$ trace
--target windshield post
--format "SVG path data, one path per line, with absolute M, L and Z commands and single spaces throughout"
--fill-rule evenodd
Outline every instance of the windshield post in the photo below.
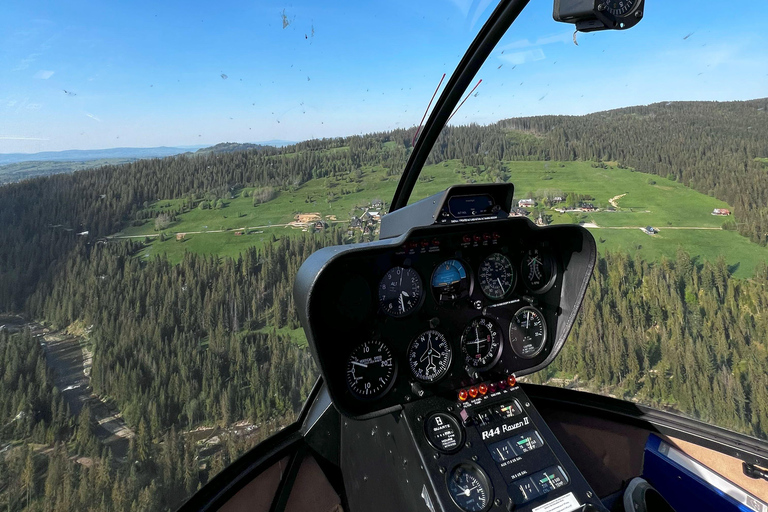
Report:
M 491 15 L 470 46 L 455 70 L 424 126 L 424 130 L 415 145 L 399 182 L 391 203 L 390 213 L 406 206 L 424 164 L 441 131 L 449 119 L 464 93 L 499 41 L 531 0 L 502 0 Z

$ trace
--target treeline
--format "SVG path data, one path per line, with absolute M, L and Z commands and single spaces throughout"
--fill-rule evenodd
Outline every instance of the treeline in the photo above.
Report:
M 768 440 L 768 271 L 765 263 L 760 264 L 753 280 L 737 280 L 730 277 L 728 266 L 724 261 L 698 263 L 681 249 L 675 260 L 651 264 L 625 254 L 610 254 L 600 259 L 581 313 L 568 342 L 553 364 L 536 377 L 539 382 L 563 374 L 594 390 L 611 393 L 658 407 L 667 407 L 714 424 Z
M 149 438 L 156 438 L 170 428 L 185 429 L 201 423 L 225 426 L 242 419 L 255 423 L 299 410 L 317 375 L 309 353 L 278 333 L 277 328 L 299 328 L 292 291 L 293 279 L 303 261 L 324 243 L 342 243 L 335 230 L 324 236 L 287 237 L 258 250 L 251 248 L 235 260 L 187 253 L 180 264 L 174 266 L 161 256 L 145 263 L 132 256 L 140 244 L 110 244 L 78 249 L 67 262 L 63 275 L 48 292 L 35 294 L 30 301 L 30 314 L 49 320 L 54 328 L 62 328 L 78 320 L 94 326 L 90 335 L 93 347 L 92 387 L 96 393 L 113 398 L 131 427 L 143 427 Z
M 190 198 L 191 206 L 204 197 L 224 198 L 243 186 L 297 188 L 309 179 L 348 175 L 365 166 L 380 166 L 395 175 L 401 173 L 409 154 L 413 128 L 361 136 L 307 141 L 292 146 L 142 160 L 128 164 L 47 177 L 0 187 L 0 235 L 4 241 L 0 246 L 0 310 L 23 310 L 26 300 L 41 281 L 49 282 L 78 241 L 74 233 L 88 230 L 90 238 L 110 235 L 137 218 L 137 212 L 156 199 Z M 442 132 L 427 163 L 457 159 L 502 181 L 515 179 L 503 167 L 503 160 L 608 160 L 646 172 L 674 179 L 733 204 L 739 232 L 756 242 L 766 243 L 768 226 L 768 176 L 758 158 L 768 157 L 768 98 L 743 102 L 683 102 L 628 108 L 577 117 L 555 116 L 511 119 L 488 126 L 448 127 Z
M 341 243 L 340 233 L 333 229 L 321 235 L 285 238 L 266 245 L 262 250 L 250 249 L 236 260 L 188 253 L 177 266 L 159 257 L 145 263 L 134 256 L 142 244 L 129 242 L 77 247 L 64 265 L 63 272 L 48 292 L 38 291 L 30 300 L 29 314 L 46 319 L 53 328 L 63 328 L 78 321 L 94 326 L 87 337 L 94 355 L 90 382 L 94 392 L 113 401 L 134 433 L 125 457 L 117 460 L 94 435 L 95 420 L 87 406 L 73 419 L 55 387 L 39 343 L 28 334 L 0 337 L 1 419 L 6 425 L 3 440 L 24 440 L 23 446 L 0 458 L 0 485 L 29 482 L 29 493 L 7 487 L 0 497 L 10 511 L 29 507 L 50 510 L 171 510 L 251 446 L 294 419 L 318 375 L 309 352 L 278 329 L 299 327 L 292 293 L 293 279 L 304 260 L 321 246 Z M 190 432 L 201 426 L 222 428 L 220 449 L 195 445 Z M 254 433 L 235 433 L 232 425 L 244 421 Z M 54 447 L 47 455 L 31 449 L 31 442 Z

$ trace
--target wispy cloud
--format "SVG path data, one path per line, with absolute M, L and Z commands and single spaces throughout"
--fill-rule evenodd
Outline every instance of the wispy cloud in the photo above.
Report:
M 504 61 L 515 65 L 519 65 L 531 62 L 540 61 L 546 58 L 544 51 L 540 48 L 535 48 L 535 49 L 503 54 L 498 57 Z
M 539 38 L 532 42 L 528 39 L 522 39 L 497 48 L 497 50 L 509 50 L 536 47 L 552 44 L 562 43 L 563 44 L 567 44 L 572 43 L 573 39 L 572 33 L 564 32 L 563 33 L 555 34 Z
M 31 64 L 37 60 L 41 53 L 32 53 L 20 61 L 18 65 L 12 71 L 20 71 L 28 69 Z
M 85 115 L 90 118 L 98 122 L 101 122 L 101 119 L 94 115 L 90 113 L 86 113 Z
M 35 78 L 45 80 L 49 79 L 56 72 L 49 70 L 39 70 L 34 76 Z
M 51 139 L 47 138 L 28 137 L 8 136 L 0 136 L 0 140 L 5 140 L 28 141 L 48 141 Z

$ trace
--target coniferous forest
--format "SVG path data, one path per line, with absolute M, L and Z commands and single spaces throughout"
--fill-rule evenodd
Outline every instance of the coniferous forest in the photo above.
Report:
M 299 328 L 292 293 L 293 278 L 303 261 L 319 247 L 343 243 L 340 229 L 285 237 L 233 259 L 189 253 L 176 265 L 161 257 L 137 259 L 142 242 L 103 241 L 156 199 L 186 198 L 191 206 L 210 193 L 220 197 L 247 186 L 295 189 L 310 179 L 349 174 L 365 166 L 380 166 L 397 176 L 407 161 L 413 129 L 355 137 L 309 141 L 287 148 L 267 147 L 148 160 L 32 180 L 0 187 L 0 312 L 19 313 L 56 331 L 79 325 L 93 357 L 90 382 L 93 393 L 118 410 L 132 435 L 122 451 L 113 450 L 99 437 L 95 413 L 88 405 L 75 413 L 64 399 L 46 359 L 46 348 L 30 331 L 0 334 L 0 506 L 8 510 L 172 510 L 233 459 L 293 419 L 317 376 L 307 349 L 295 343 L 285 332 Z M 737 281 L 724 261 L 701 261 L 680 250 L 675 260 L 644 261 L 629 254 L 606 254 L 600 259 L 579 320 L 561 356 L 535 380 L 566 379 L 587 388 L 670 409 L 767 440 L 768 434 L 768 267 L 760 265 L 752 279 Z M 673 179 L 734 205 L 740 235 L 764 245 L 768 231 L 768 99 L 745 102 L 656 104 L 582 116 L 509 119 L 490 126 L 450 127 L 443 132 L 430 158 L 430 164 L 454 158 L 505 180 L 503 160 L 604 160 Z M 201 444 L 193 433 L 202 428 L 218 428 L 220 443 Z M 252 429 L 250 435 L 236 435 L 237 424 Z M 349 151 L 327 151 L 344 145 Z

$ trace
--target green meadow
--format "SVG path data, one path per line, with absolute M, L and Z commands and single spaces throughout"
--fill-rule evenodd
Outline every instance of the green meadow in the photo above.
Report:
M 551 209 L 541 210 L 556 223 L 585 223 L 595 235 L 600 251 L 622 251 L 639 254 L 649 260 L 675 256 L 679 246 L 702 260 L 714 260 L 723 255 L 737 277 L 750 277 L 756 264 L 768 258 L 768 249 L 756 245 L 734 232 L 720 229 L 725 222 L 736 222 L 733 217 L 712 216 L 714 208 L 731 208 L 727 204 L 667 179 L 611 165 L 606 168 L 596 167 L 590 162 L 513 161 L 504 163 L 508 180 L 515 184 L 515 198 L 540 197 L 551 191 L 589 195 L 601 212 L 559 214 Z M 224 198 L 224 208 L 203 210 L 196 208 L 179 216 L 164 232 L 168 239 L 160 242 L 152 219 L 139 226 L 127 226 L 118 236 L 153 236 L 140 257 L 163 255 L 178 262 L 186 251 L 234 256 L 249 246 L 260 246 L 277 238 L 299 234 L 307 229 L 288 225 L 300 214 L 317 213 L 329 224 L 346 230 L 351 215 L 360 216 L 373 199 L 383 200 L 388 205 L 400 176 L 387 176 L 386 168 L 363 168 L 361 176 L 313 179 L 294 189 L 277 191 L 276 198 L 254 207 L 249 188 L 237 191 L 233 198 Z M 459 183 L 486 182 L 490 179 L 486 173 L 464 166 L 458 161 L 449 161 L 426 167 L 415 189 L 411 203 Z M 156 213 L 179 207 L 182 200 L 161 200 L 147 207 Z M 650 225 L 661 231 L 651 237 L 638 229 Z M 617 211 L 604 211 L 616 196 Z M 176 241 L 175 233 L 187 233 L 183 241 Z M 244 234 L 237 236 L 235 232 L 244 228 Z M 704 230 L 675 228 L 709 228 Z

